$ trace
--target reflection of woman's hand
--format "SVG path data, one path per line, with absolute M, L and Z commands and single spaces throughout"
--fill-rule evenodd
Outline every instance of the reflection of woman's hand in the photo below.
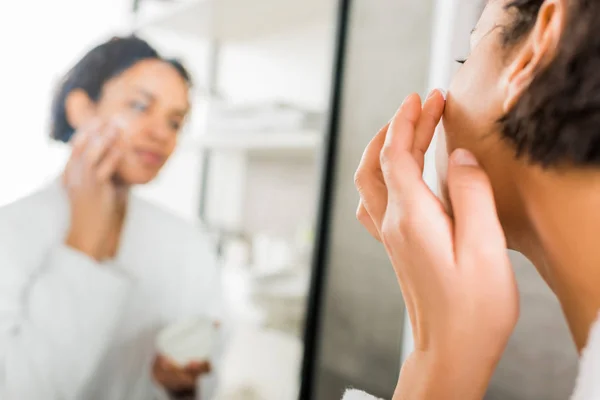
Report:
M 210 362 L 202 362 L 192 363 L 182 368 L 177 366 L 164 356 L 158 356 L 154 363 L 152 373 L 153 379 L 164 388 L 175 398 L 195 398 L 196 387 L 196 383 L 199 377 L 204 374 L 210 373 L 211 367 Z
M 68 162 L 63 175 L 65 186 L 69 195 L 71 211 L 71 225 L 66 242 L 70 246 L 83 252 L 96 259 L 104 258 L 104 248 L 111 224 L 115 218 L 118 197 L 124 189 L 120 189 L 113 181 L 114 174 L 121 157 L 122 151 L 115 145 L 119 132 L 118 127 L 113 123 L 106 123 L 97 121 L 77 132 L 74 137 L 71 156 Z
M 403 294 L 413 330 L 415 349 L 403 367 L 396 396 L 403 399 L 482 399 L 490 378 L 518 318 L 518 294 L 514 277 L 506 252 L 505 238 L 497 216 L 491 187 L 487 177 L 472 155 L 464 150 L 456 150 L 451 158 L 448 174 L 449 192 L 454 214 L 454 221 L 447 215 L 443 206 L 422 179 L 424 156 L 444 109 L 443 95 L 435 90 L 422 107 L 418 95 L 409 96 L 388 126 L 381 130 L 367 147 L 356 175 L 356 182 L 361 198 L 357 217 L 374 236 L 382 241 L 393 265 Z

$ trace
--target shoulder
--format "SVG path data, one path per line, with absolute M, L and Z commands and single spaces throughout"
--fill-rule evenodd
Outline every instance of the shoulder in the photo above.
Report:
M 35 237 L 46 236 L 57 236 L 57 231 L 65 224 L 67 215 L 68 207 L 65 196 L 59 181 L 52 181 L 47 184 L 15 201 L 0 207 L 0 240 L 5 240 L 9 238 L 13 238 L 17 239 L 25 235 L 33 240 Z
M 572 400 L 577 400 L 600 399 L 600 380 L 597 379 L 600 374 L 600 316 L 590 332 L 587 345 L 582 354 L 576 388 Z
M 47 185 L 11 203 L 0 207 L 0 269 L 4 274 L 2 279 L 6 279 L 8 271 L 12 271 L 21 278 L 24 279 L 35 270 L 46 255 L 47 251 L 51 248 L 66 229 L 68 222 L 68 205 L 62 197 L 60 182 Z

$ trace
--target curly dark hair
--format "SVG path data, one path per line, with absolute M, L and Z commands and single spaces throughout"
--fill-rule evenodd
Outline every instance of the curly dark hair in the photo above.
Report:
M 69 142 L 75 130 L 68 122 L 65 106 L 66 99 L 71 92 L 78 89 L 83 89 L 92 100 L 97 101 L 100 97 L 105 83 L 131 67 L 139 61 L 150 59 L 157 59 L 165 61 L 174 67 L 189 86 L 192 84 L 190 75 L 184 66 L 179 61 L 171 59 L 165 59 L 151 46 L 145 41 L 135 36 L 116 37 L 93 48 L 68 72 L 62 80 L 53 101 L 51 112 L 51 137 L 56 140 L 64 142 Z
M 503 136 L 516 146 L 517 156 L 526 156 L 531 162 L 540 164 L 545 167 L 567 164 L 577 166 L 600 166 L 600 1 L 584 0 L 571 0 L 568 5 L 565 27 L 555 57 L 542 69 L 538 70 L 528 89 L 523 94 L 513 108 L 500 120 Z M 544 0 L 513 0 L 506 6 L 509 12 L 514 14 L 513 22 L 504 30 L 503 36 L 504 44 L 508 46 L 518 43 L 534 26 Z

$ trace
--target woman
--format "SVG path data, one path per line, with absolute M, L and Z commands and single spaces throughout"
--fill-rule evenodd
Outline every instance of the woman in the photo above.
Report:
M 518 318 L 518 289 L 504 248 L 508 247 L 527 255 L 559 299 L 581 359 L 580 374 L 573 398 L 579 400 L 600 399 L 600 321 L 600 253 L 597 242 L 600 227 L 600 128 L 600 2 L 583 0 L 490 0 L 472 34 L 470 55 L 452 81 L 447 99 L 437 90 L 422 104 L 417 95 L 408 96 L 389 126 L 381 130 L 367 147 L 355 179 L 361 196 L 358 217 L 375 238 L 382 240 L 397 275 L 414 331 L 415 349 L 402 368 L 394 399 L 481 399 Z M 443 200 L 438 200 L 422 181 L 423 155 L 443 114 L 443 130 L 438 167 L 441 177 Z M 347 399 L 369 399 L 368 395 L 350 391 Z
M 190 77 L 179 62 L 164 59 L 147 43 L 135 37 L 113 39 L 91 50 L 65 77 L 54 101 L 52 138 L 72 144 L 72 153 L 61 177 L 47 187 L 0 210 L 0 398 L 10 400 L 65 399 L 147 400 L 155 397 L 192 398 L 197 378 L 210 370 L 205 359 L 180 368 L 155 352 L 154 345 L 157 332 L 171 322 L 197 316 L 216 317 L 219 294 L 219 277 L 206 238 L 193 227 L 164 211 L 131 195 L 131 187 L 152 181 L 174 150 L 181 127 L 189 110 Z

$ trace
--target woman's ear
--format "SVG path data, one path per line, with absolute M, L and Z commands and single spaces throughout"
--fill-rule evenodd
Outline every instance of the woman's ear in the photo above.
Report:
M 65 100 L 65 110 L 68 123 L 76 130 L 91 120 L 95 115 L 95 103 L 83 89 L 75 89 L 68 94 Z
M 513 60 L 508 68 L 503 84 L 506 95 L 503 109 L 505 113 L 512 109 L 522 94 L 528 87 L 534 78 L 536 73 L 550 63 L 556 54 L 564 28 L 567 8 L 566 0 L 546 0 L 541 7 L 535 25 L 523 44 L 517 46 Z

